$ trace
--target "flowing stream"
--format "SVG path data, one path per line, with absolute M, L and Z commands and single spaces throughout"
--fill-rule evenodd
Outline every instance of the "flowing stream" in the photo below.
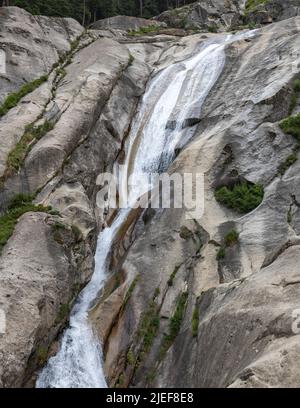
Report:
M 165 171 L 175 157 L 175 150 L 178 145 L 185 145 L 194 134 L 195 126 L 188 126 L 187 120 L 199 118 L 202 106 L 207 96 L 219 77 L 224 67 L 225 61 L 225 45 L 231 42 L 256 35 L 254 31 L 236 35 L 218 36 L 215 41 L 210 40 L 193 55 L 183 61 L 175 63 L 157 73 L 150 82 L 134 119 L 126 150 L 126 158 L 127 172 L 121 176 L 126 178 L 130 176 L 134 179 L 129 194 L 129 203 L 135 202 L 150 187 L 139 182 L 139 176 L 142 172 L 147 173 L 155 173 Z M 102 357 L 102 348 L 88 318 L 89 311 L 95 303 L 104 284 L 109 271 L 110 256 L 114 241 L 127 218 L 129 209 L 121 209 L 111 226 L 106 228 L 99 234 L 97 248 L 95 256 L 95 270 L 91 280 L 81 293 L 71 313 L 69 325 L 62 336 L 60 348 L 56 356 L 50 358 L 46 366 L 39 374 L 36 386 L 40 388 L 103 388 L 107 386 L 103 370 Z

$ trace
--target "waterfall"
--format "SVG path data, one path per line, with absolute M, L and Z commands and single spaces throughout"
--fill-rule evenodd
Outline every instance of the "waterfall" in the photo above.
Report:
M 129 171 L 122 177 L 132 176 L 137 179 L 129 193 L 129 202 L 133 202 L 146 192 L 144 186 L 138 182 L 138 175 L 142 172 L 161 172 L 168 168 L 175 156 L 176 145 L 187 143 L 194 134 L 195 127 L 186 127 L 185 123 L 187 119 L 200 117 L 202 105 L 223 70 L 225 62 L 225 45 L 231 42 L 256 35 L 254 31 L 235 35 L 219 36 L 214 40 L 208 40 L 199 51 L 185 60 L 175 63 L 160 71 L 152 78 L 142 99 L 133 122 L 126 149 L 126 163 Z M 71 313 L 69 325 L 62 336 L 60 348 L 56 356 L 50 358 L 46 366 L 39 374 L 36 385 L 40 388 L 103 388 L 107 386 L 103 370 L 102 357 L 102 349 L 90 323 L 88 317 L 88 312 L 95 303 L 108 275 L 110 256 L 114 241 L 128 215 L 128 209 L 121 209 L 110 227 L 105 228 L 99 235 L 95 259 L 95 270 L 91 280 L 81 293 Z

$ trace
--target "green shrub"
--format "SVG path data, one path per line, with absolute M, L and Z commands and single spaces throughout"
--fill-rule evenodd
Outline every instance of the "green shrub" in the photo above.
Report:
M 192 321 L 192 333 L 193 337 L 197 337 L 198 333 L 199 319 L 199 312 L 198 305 L 196 304 L 193 312 Z
M 0 255 L 3 248 L 9 239 L 12 235 L 19 218 L 24 214 L 31 211 L 38 212 L 46 212 L 48 213 L 51 209 L 51 207 L 46 207 L 39 205 L 34 205 L 32 202 L 33 197 L 28 195 L 19 194 L 11 200 L 8 206 L 7 212 L 0 217 Z
M 261 185 L 244 182 L 236 184 L 232 189 L 226 186 L 220 188 L 215 191 L 215 197 L 218 202 L 224 205 L 229 208 L 233 209 L 241 213 L 247 213 L 253 210 L 260 205 L 263 199 L 264 193 L 263 187 Z
M 136 363 L 136 359 L 134 354 L 132 350 L 130 350 L 127 352 L 127 356 L 126 358 L 127 364 L 132 365 L 134 365 Z
M 33 199 L 34 199 L 34 195 L 30 195 L 24 194 L 20 193 L 22 194 L 18 194 L 11 199 L 8 205 L 8 209 L 11 210 L 19 207 L 25 205 L 31 204 Z
M 294 164 L 298 159 L 297 155 L 294 153 L 289 156 L 288 157 L 285 161 L 285 162 L 280 165 L 278 170 L 281 175 L 284 175 L 288 168 Z
M 296 80 L 295 81 L 293 86 L 294 92 L 299 93 L 300 93 L 300 79 L 298 79 Z
M 52 227 L 53 229 L 57 231 L 60 230 L 66 230 L 67 228 L 68 227 L 64 224 L 59 222 L 55 222 Z
M 230 246 L 234 245 L 238 242 L 239 238 L 239 233 L 237 231 L 233 230 L 232 229 L 229 233 L 228 232 L 224 238 L 224 242 L 227 247 Z
M 295 116 L 291 116 L 284 120 L 280 123 L 280 127 L 284 132 L 293 136 L 300 142 L 300 114 L 299 114 Z
M 213 33 L 217 33 L 218 32 L 218 28 L 217 27 L 212 25 L 213 26 L 208 26 L 208 32 Z
M 246 5 L 246 11 L 251 11 L 255 9 L 258 5 L 264 4 L 268 1 L 270 0 L 247 0 Z
M 27 83 L 21 87 L 19 91 L 13 93 L 8 96 L 0 107 L 0 117 L 4 115 L 11 109 L 16 106 L 23 97 L 32 92 L 48 79 L 48 75 L 45 75 L 31 82 Z
M 130 54 L 129 57 L 128 66 L 131 66 L 133 64 L 134 60 L 134 58 L 132 54 Z
M 226 248 L 222 247 L 218 250 L 216 257 L 217 261 L 218 260 L 224 259 L 226 254 L 225 249 Z

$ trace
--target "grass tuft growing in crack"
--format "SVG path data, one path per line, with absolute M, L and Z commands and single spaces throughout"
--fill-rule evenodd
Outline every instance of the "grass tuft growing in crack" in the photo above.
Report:
M 217 253 L 216 258 L 219 262 L 220 261 L 226 257 L 226 248 L 231 247 L 237 244 L 239 240 L 239 233 L 235 230 L 230 230 L 225 236 L 223 240 L 224 241 L 222 246 L 219 249 Z
M 160 320 L 158 311 L 158 307 L 155 301 L 151 301 L 148 306 L 147 310 L 143 314 L 140 321 L 137 333 L 137 337 L 142 340 L 142 346 L 139 354 L 143 356 L 143 353 L 147 353 L 151 348 L 158 331 L 160 323 Z
M 158 32 L 160 29 L 160 27 L 156 25 L 150 25 L 148 26 L 141 27 L 137 30 L 132 30 L 128 31 L 128 36 L 142 36 L 146 34 L 151 33 Z
M 16 106 L 23 97 L 32 92 L 36 89 L 42 84 L 48 80 L 48 77 L 49 76 L 45 75 L 33 81 L 27 83 L 20 88 L 19 91 L 13 93 L 8 96 L 7 97 L 4 101 L 2 105 L 0 105 L 0 117 L 5 115 L 8 111 Z
M 286 133 L 291 135 L 296 138 L 299 143 L 300 141 L 300 114 L 299 114 L 295 116 L 291 116 L 287 118 L 280 123 L 280 128 Z
M 169 322 L 169 327 L 168 334 L 165 334 L 160 348 L 158 357 L 159 361 L 163 360 L 166 353 L 173 343 L 180 330 L 181 324 L 183 320 L 187 301 L 188 297 L 188 292 L 182 292 L 179 296 L 177 302 L 175 311 Z
M 288 168 L 292 166 L 298 159 L 297 155 L 294 153 L 289 156 L 288 157 L 285 161 L 285 162 L 280 165 L 278 171 L 283 176 L 288 169 Z
M 270 0 L 247 0 L 245 6 L 246 12 L 249 12 L 255 10 L 257 6 L 262 5 L 268 2 Z
M 34 196 L 19 194 L 12 199 L 9 204 L 6 212 L 0 218 L 0 255 L 8 239 L 12 236 L 15 227 L 20 217 L 24 214 L 31 211 L 38 212 L 44 212 L 48 213 L 51 211 L 51 207 L 45 207 L 41 205 L 36 205 L 32 203 L 33 197 Z
M 228 232 L 224 238 L 224 242 L 227 247 L 235 245 L 238 242 L 239 238 L 239 234 L 236 230 L 232 230 Z
M 21 167 L 27 155 L 37 141 L 39 140 L 54 128 L 54 124 L 50 121 L 46 121 L 43 125 L 38 126 L 34 126 L 33 124 L 26 126 L 24 134 L 21 139 L 16 145 L 10 153 L 9 153 L 7 161 L 6 173 L 9 174 L 13 171 L 18 171 Z
M 133 281 L 130 286 L 126 293 L 121 307 L 120 312 L 121 313 L 123 312 L 134 290 L 137 284 L 139 277 L 138 275 Z

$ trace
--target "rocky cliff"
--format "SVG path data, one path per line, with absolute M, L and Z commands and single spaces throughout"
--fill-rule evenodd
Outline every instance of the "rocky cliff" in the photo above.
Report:
M 205 0 L 196 2 L 178 9 L 165 11 L 154 19 L 166 23 L 172 27 L 191 29 L 198 29 L 211 32 L 231 30 L 243 26 L 250 26 L 267 24 L 297 16 L 300 12 L 299 0 L 235 0 L 231 1 L 225 0 Z
M 106 377 L 110 386 L 203 387 L 299 387 L 299 336 L 292 331 L 293 314 L 299 307 L 299 236 L 300 232 L 298 143 L 294 137 L 285 133 L 280 126 L 281 121 L 300 110 L 296 83 L 300 70 L 300 17 L 294 17 L 259 29 L 252 37 L 228 44 L 223 72 L 208 96 L 194 129 L 194 137 L 188 145 L 178 147 L 178 155 L 168 172 L 184 173 L 196 170 L 205 173 L 205 213 L 200 220 L 186 220 L 185 210 L 147 210 L 131 219 L 114 246 L 110 276 L 97 304 L 90 314 L 104 347 Z M 95 204 L 98 174 L 111 170 L 117 160 L 122 161 L 126 139 L 139 102 L 149 80 L 164 67 L 194 54 L 207 41 L 217 38 L 218 34 L 209 33 L 180 37 L 169 34 L 128 33 L 118 30 L 84 30 L 75 21 L 32 16 L 16 8 L 1 8 L 0 48 L 5 53 L 0 78 L 3 109 L 0 119 L 1 232 L 0 291 L 0 308 L 6 313 L 6 332 L 0 335 L 0 383 L 1 387 L 34 386 L 36 373 L 57 350 L 59 335 L 67 323 L 70 309 L 80 290 L 88 281 L 93 270 L 97 234 L 112 213 L 100 212 Z M 221 204 L 215 197 L 215 189 L 233 178 L 264 187 L 263 202 L 252 211 L 244 215 Z M 23 83 L 32 83 L 31 92 L 19 95 Z M 238 2 L 227 2 L 230 16 L 238 7 Z M 13 91 L 15 96 L 9 105 L 4 103 Z

